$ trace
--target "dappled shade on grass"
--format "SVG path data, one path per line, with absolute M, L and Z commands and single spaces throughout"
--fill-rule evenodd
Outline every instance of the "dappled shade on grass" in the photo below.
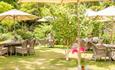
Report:
M 17 70 L 15 69 L 24 70 L 60 70 L 58 69 L 65 70 L 75 70 L 72 68 L 76 68 L 77 64 L 77 62 L 76 58 L 70 58 L 70 60 L 66 61 L 64 57 L 65 57 L 63 53 L 61 52 L 64 52 L 64 49 L 54 48 L 42 48 L 44 47 L 36 49 L 36 53 L 35 55 L 27 56 L 5 56 L 7 57 L 1 56 L 0 59 L 0 70 Z M 114 68 L 115 61 L 108 61 L 110 60 L 106 61 L 102 60 L 95 61 L 91 60 L 87 60 L 84 58 L 83 57 L 82 64 L 87 65 L 94 70 L 98 69 L 102 69 L 107 70 L 112 68 L 110 67 Z M 86 54 L 92 54 L 90 53 L 92 52 L 88 53 Z

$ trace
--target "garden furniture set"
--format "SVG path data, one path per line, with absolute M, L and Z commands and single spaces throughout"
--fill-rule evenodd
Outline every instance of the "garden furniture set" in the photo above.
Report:
M 114 60 L 115 58 L 115 45 L 109 44 L 96 44 L 92 43 L 93 55 L 94 60 L 98 60 L 96 59 L 100 58 L 98 59 L 105 58 L 105 61 L 108 57 L 110 60 Z
M 35 40 L 31 39 L 33 40 L 29 40 L 17 41 L 12 41 L 0 43 L 0 55 L 4 55 L 5 54 L 11 55 L 22 54 L 22 55 L 29 54 L 35 54 L 34 45 L 35 47 Z
M 86 45 L 86 50 L 92 49 L 93 50 L 93 54 L 92 58 L 95 60 L 103 58 L 106 60 L 107 58 L 111 60 L 115 60 L 115 45 L 113 44 L 107 44 L 103 43 L 103 39 L 100 39 L 95 37 L 95 40 L 94 37 L 91 37 L 87 39 L 83 39 L 86 44 L 85 47 Z

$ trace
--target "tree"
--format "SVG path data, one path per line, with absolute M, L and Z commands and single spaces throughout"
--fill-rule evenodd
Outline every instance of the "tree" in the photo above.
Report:
M 52 25 L 42 24 L 44 25 L 40 25 L 36 27 L 35 26 L 34 33 L 34 37 L 37 39 L 42 39 L 46 38 L 48 33 L 51 32 L 52 28 Z
M 10 4 L 6 3 L 2 1 L 0 3 L 0 13 L 7 11 L 13 8 L 15 8 Z
M 70 6 L 66 5 L 61 6 L 63 5 L 52 5 L 50 9 L 52 15 L 56 17 L 56 20 L 52 23 L 54 32 L 55 32 L 55 36 L 59 43 L 60 42 L 62 44 L 66 45 L 70 45 L 73 41 L 73 39 L 74 41 L 77 35 L 77 31 L 76 22 L 75 23 L 76 19 L 76 16 L 71 16 L 74 14 L 71 14 L 75 12 L 75 11 L 72 7 L 70 10 L 71 4 Z
M 18 0 L 0 0 L 6 3 L 10 4 L 16 8 L 18 8 L 19 4 L 18 6 Z
M 0 3 L 0 13 L 2 13 L 9 10 L 15 8 L 10 4 L 6 3 L 2 1 Z M 12 24 L 13 25 L 11 21 L 7 20 L 3 20 L 0 22 L 2 27 L 3 27 L 5 31 L 1 31 L 3 32 L 7 31 L 12 28 Z

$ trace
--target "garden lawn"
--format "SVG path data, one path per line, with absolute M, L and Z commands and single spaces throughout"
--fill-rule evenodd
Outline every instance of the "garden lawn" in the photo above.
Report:
M 36 53 L 35 55 L 25 56 L 0 56 L 0 70 L 76 70 L 77 65 L 76 54 L 72 55 L 70 54 L 71 59 L 68 61 L 66 61 L 64 57 L 65 57 L 64 55 L 65 49 L 57 48 L 52 48 L 38 47 L 37 45 L 36 49 Z M 91 60 L 92 53 L 91 52 L 87 52 L 89 53 L 82 54 L 82 64 L 83 64 L 89 68 L 89 69 L 94 70 L 115 70 L 115 61 L 109 61 L 111 60 L 104 61 L 106 60 L 101 60 L 95 61 Z

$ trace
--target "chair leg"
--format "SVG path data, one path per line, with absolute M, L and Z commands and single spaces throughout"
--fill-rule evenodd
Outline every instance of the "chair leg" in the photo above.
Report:
M 101 57 L 97 57 L 96 60 L 101 60 Z
M 9 55 L 11 56 L 12 55 L 11 51 Z
M 111 57 L 108 57 L 110 61 L 111 61 Z
M 6 56 L 8 56 L 8 52 L 7 51 Z
M 24 54 L 21 55 L 24 56 Z
M 97 58 L 93 59 L 96 61 L 97 61 Z
M 106 62 L 106 58 L 105 56 L 105 60 Z
M 93 56 L 93 60 L 95 60 L 96 62 L 97 58 L 98 57 Z
M 15 52 L 15 56 L 17 56 L 17 52 Z
M 33 55 L 36 56 L 35 49 Z

